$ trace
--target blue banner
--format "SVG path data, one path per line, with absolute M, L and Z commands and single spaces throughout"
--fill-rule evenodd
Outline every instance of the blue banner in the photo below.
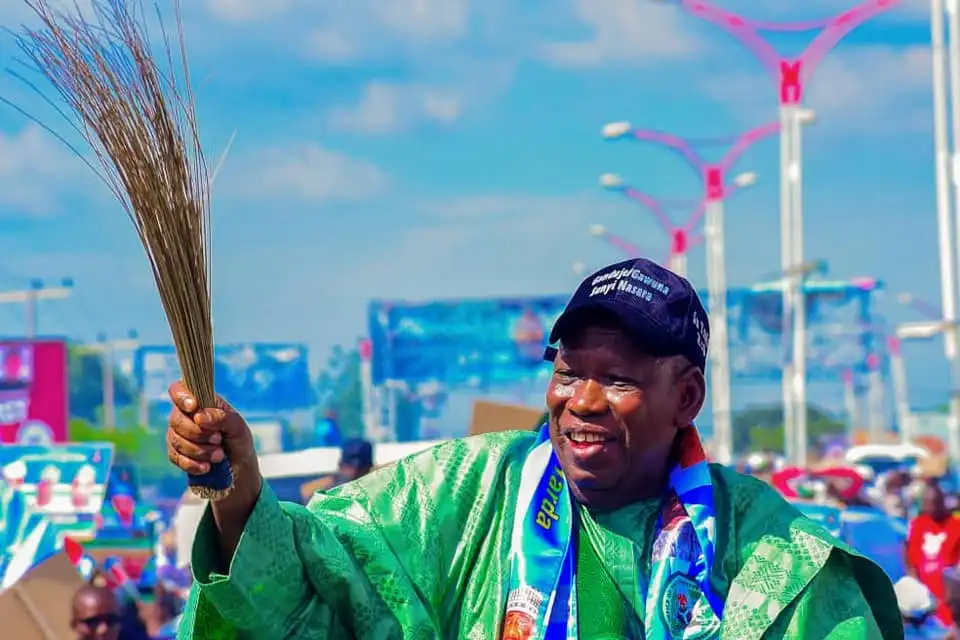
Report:
M 549 367 L 541 360 L 548 333 L 567 302 L 567 295 L 523 298 L 433 301 L 420 303 L 375 300 L 368 308 L 369 335 L 372 343 L 372 373 L 375 386 L 390 380 L 401 381 L 412 387 L 426 383 L 439 383 L 443 388 L 495 390 L 549 375 Z M 808 378 L 812 381 L 838 379 L 844 370 L 863 371 L 868 354 L 877 353 L 884 362 L 883 322 L 873 314 L 872 299 L 881 284 L 874 281 L 824 281 L 805 284 L 808 331 Z M 779 381 L 790 348 L 783 315 L 782 294 L 779 284 L 730 289 L 727 296 L 732 374 L 737 381 Z M 701 291 L 704 302 L 709 307 L 709 298 Z
M 411 383 L 438 381 L 448 386 L 487 389 L 505 386 L 550 372 L 542 358 L 549 330 L 567 303 L 565 295 L 530 298 L 444 301 L 419 304 L 407 303 L 373 302 L 369 308 L 369 328 L 373 349 L 373 380 L 378 385 L 387 380 L 401 380 Z
M 315 395 L 309 371 L 308 348 L 300 344 L 245 344 L 217 346 L 215 353 L 215 377 L 217 391 L 240 411 L 272 414 L 312 407 L 315 403 Z M 181 373 L 173 346 L 143 346 L 135 352 L 133 365 L 134 375 L 150 402 L 164 405 L 169 403 L 167 392 L 169 385 L 181 378 Z

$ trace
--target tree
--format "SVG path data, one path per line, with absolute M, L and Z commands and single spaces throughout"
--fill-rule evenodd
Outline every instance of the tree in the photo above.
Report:
M 321 415 L 330 412 L 336 415 L 338 426 L 344 438 L 364 437 L 365 431 L 363 408 L 363 388 L 360 369 L 361 359 L 358 349 L 346 350 L 337 344 L 332 350 L 326 366 L 317 376 L 316 385 Z M 422 406 L 414 393 L 396 393 L 396 409 L 395 414 L 397 438 L 401 441 L 416 439 L 419 435 Z
M 83 443 L 112 443 L 114 447 L 115 463 L 133 463 L 137 465 L 142 483 L 152 482 L 171 474 L 171 468 L 167 460 L 163 430 L 153 430 L 140 426 L 133 426 L 122 429 L 106 430 L 101 426 L 82 419 L 74 418 L 68 423 L 70 442 Z
M 784 413 L 782 404 L 773 404 L 745 408 L 733 415 L 733 428 L 735 439 L 735 450 L 740 451 L 749 451 L 766 450 L 781 451 L 784 447 Z M 825 438 L 843 434 L 846 429 L 846 424 L 824 409 L 815 405 L 807 405 L 807 425 L 808 445 L 816 446 Z
M 321 413 L 334 413 L 339 429 L 345 438 L 362 437 L 364 433 L 363 412 L 363 391 L 360 373 L 360 356 L 358 350 L 346 351 L 338 345 L 333 348 L 326 367 L 318 374 L 316 385 Z
M 93 423 L 100 421 L 102 415 L 103 397 L 103 359 L 101 353 L 86 349 L 82 344 L 69 344 L 68 349 L 68 376 L 69 404 L 71 416 Z M 136 385 L 130 378 L 114 368 L 114 404 L 119 408 L 135 403 L 137 396 Z

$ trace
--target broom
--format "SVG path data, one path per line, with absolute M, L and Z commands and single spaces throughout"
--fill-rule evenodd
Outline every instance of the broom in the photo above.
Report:
M 135 228 L 148 257 L 173 339 L 185 384 L 195 396 L 200 408 L 216 408 L 210 262 L 210 182 L 200 142 L 188 66 L 179 0 L 172 0 L 176 19 L 176 37 L 172 45 L 161 19 L 163 66 L 155 61 L 141 0 L 94 0 L 88 19 L 76 7 L 71 13 L 51 7 L 54 0 L 24 0 L 41 22 L 38 28 L 23 27 L 16 39 L 27 60 L 53 88 L 60 103 L 47 99 L 81 136 L 97 158 L 89 162 L 61 136 L 37 121 L 80 156 L 121 202 Z M 217 500 L 227 496 L 233 487 L 233 473 L 226 459 L 202 476 L 189 476 L 190 489 L 201 498 Z

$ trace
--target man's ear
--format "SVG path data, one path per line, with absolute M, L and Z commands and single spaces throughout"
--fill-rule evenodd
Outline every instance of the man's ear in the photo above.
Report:
M 705 402 L 706 384 L 703 372 L 696 366 L 690 365 L 675 383 L 679 393 L 679 402 L 676 410 L 675 425 L 678 429 L 692 425 L 701 411 Z

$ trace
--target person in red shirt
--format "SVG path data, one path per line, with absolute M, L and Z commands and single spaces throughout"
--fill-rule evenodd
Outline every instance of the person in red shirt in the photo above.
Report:
M 960 561 L 960 517 L 954 516 L 946 509 L 944 491 L 935 483 L 929 483 L 923 490 L 920 515 L 910 522 L 906 543 L 906 552 L 905 556 L 907 570 L 930 590 L 938 602 L 937 616 L 946 626 L 952 626 L 954 621 L 950 608 L 947 604 L 943 574 L 944 570 L 956 566 Z

